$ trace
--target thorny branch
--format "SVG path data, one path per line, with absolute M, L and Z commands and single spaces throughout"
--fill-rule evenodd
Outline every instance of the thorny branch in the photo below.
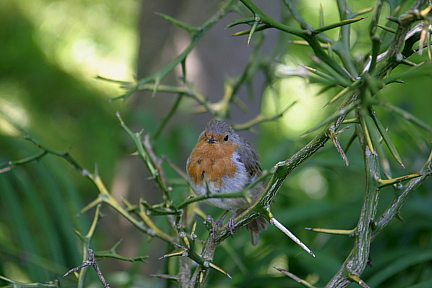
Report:
M 97 264 L 94 253 L 92 249 L 88 249 L 88 258 L 85 262 L 74 268 L 73 268 L 66 273 L 63 277 L 65 277 L 72 273 L 74 273 L 88 266 L 92 266 L 95 271 L 104 288 L 109 288 L 110 286 L 105 280 L 105 279 L 98 265 Z
M 389 19 L 398 23 L 392 42 L 387 51 L 379 54 L 381 44 L 377 31 L 378 23 L 382 9 L 382 1 L 376 1 L 369 33 L 371 40 L 371 56 L 368 62 L 362 63 L 363 69 L 358 73 L 350 48 L 350 25 L 365 18 L 354 18 L 370 10 L 352 13 L 344 0 L 337 0 L 340 19 L 337 23 L 315 28 L 304 20 L 291 1 L 283 0 L 292 17 L 300 24 L 301 29 L 294 28 L 271 18 L 250 0 L 240 0 L 254 17 L 236 22 L 229 27 L 244 23 L 251 26 L 250 30 L 240 32 L 235 35 L 248 35 L 248 43 L 255 34 L 266 29 L 274 29 L 300 37 L 314 52 L 312 59 L 318 68 L 305 67 L 309 72 L 330 82 L 329 87 L 338 86 L 343 90 L 330 100 L 329 105 L 343 99 L 333 114 L 308 132 L 320 130 L 310 142 L 289 158 L 276 164 L 264 177 L 270 176 L 265 193 L 255 205 L 236 218 L 232 230 L 224 227 L 216 231 L 211 230 L 200 252 L 196 251 L 195 241 L 200 241 L 195 234 L 196 221 L 189 234 L 183 218 L 185 211 L 191 203 L 218 195 L 190 198 L 176 205 L 171 198 L 172 189 L 165 177 L 161 164 L 163 160 L 152 149 L 153 141 L 158 137 L 184 97 L 190 97 L 198 103 L 200 111 L 205 111 L 218 118 L 224 118 L 228 113 L 232 103 L 241 105 L 236 96 L 239 87 L 251 80 L 248 75 L 263 63 L 254 63 L 255 58 L 250 61 L 243 74 L 218 103 L 210 103 L 187 79 L 185 65 L 186 58 L 204 34 L 227 13 L 232 10 L 237 1 L 230 0 L 211 18 L 200 27 L 194 27 L 165 15 L 160 15 L 191 34 L 191 41 L 187 49 L 159 71 L 134 83 L 114 81 L 128 88 L 127 94 L 115 98 L 126 98 L 138 90 L 150 90 L 155 93 L 163 91 L 177 94 L 177 100 L 162 122 L 154 135 L 132 132 L 117 114 L 121 125 L 134 141 L 138 155 L 146 165 L 162 194 L 163 201 L 160 205 L 152 206 L 143 199 L 135 206 L 125 201 L 123 206 L 113 198 L 98 175 L 80 167 L 69 154 L 48 150 L 28 136 L 31 142 L 42 150 L 37 155 L 20 160 L 0 164 L 0 173 L 7 172 L 16 166 L 35 161 L 49 154 L 61 157 L 67 161 L 84 176 L 94 183 L 99 192 L 98 197 L 81 210 L 81 214 L 96 206 L 98 210 L 102 202 L 108 204 L 135 226 L 138 230 L 151 236 L 157 237 L 170 244 L 171 252 L 174 246 L 179 251 L 166 254 L 163 258 L 179 257 L 178 275 L 159 274 L 154 276 L 177 281 L 181 287 L 203 287 L 210 270 L 215 270 L 230 277 L 223 269 L 212 263 L 216 247 L 234 232 L 261 214 L 278 227 L 278 222 L 269 211 L 274 198 L 288 175 L 318 151 L 331 139 L 345 163 L 349 163 L 337 137 L 345 129 L 339 129 L 349 114 L 354 112 L 355 133 L 353 139 L 357 138 L 361 145 L 366 173 L 364 201 L 356 227 L 351 230 L 341 230 L 314 228 L 309 230 L 319 232 L 346 235 L 354 237 L 353 249 L 340 269 L 325 287 L 345 287 L 354 281 L 364 287 L 368 287 L 360 277 L 367 264 L 371 242 L 382 229 L 395 217 L 410 194 L 432 173 L 431 154 L 420 173 L 385 180 L 387 185 L 409 180 L 403 187 L 401 194 L 395 198 L 381 216 L 376 216 L 380 190 L 384 186 L 379 174 L 382 169 L 378 160 L 377 144 L 370 132 L 381 135 L 393 156 L 398 160 L 398 154 L 374 113 L 372 105 L 391 105 L 372 100 L 375 94 L 386 85 L 397 80 L 388 76 L 391 71 L 413 53 L 413 43 L 422 38 L 418 35 L 424 31 L 421 25 L 411 28 L 415 22 L 430 20 L 430 8 L 420 11 L 426 0 L 417 0 L 405 14 Z M 88 252 L 87 260 L 69 271 L 65 276 L 88 266 L 93 266 L 104 287 L 109 287 L 98 268 L 93 251 L 87 247 L 91 235 L 87 234 L 84 256 Z M 170 86 L 159 83 L 178 65 L 182 65 L 184 86 Z M 235 125 L 239 129 L 248 129 L 257 124 L 281 117 L 289 107 L 271 118 L 261 114 L 246 123 Z M 166 215 L 173 231 L 165 232 L 155 224 L 149 215 Z M 313 286 L 284 269 L 275 268 L 308 288 Z M 331 29 L 341 29 L 340 38 L 335 41 L 323 33 Z M 232 195 L 222 197 L 244 197 L 246 191 L 239 191 Z M 431 129 L 415 118 L 410 118 L 422 128 Z M 369 124 L 367 117 L 373 118 L 375 126 Z M 211 220 L 207 220 L 208 228 L 212 228 Z M 338 56 L 340 61 L 331 55 L 333 51 Z M 313 254 L 305 245 L 305 251 Z M 429 24 L 424 24 L 428 32 Z

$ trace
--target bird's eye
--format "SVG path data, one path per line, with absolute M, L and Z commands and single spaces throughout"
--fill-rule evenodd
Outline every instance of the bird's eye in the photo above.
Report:
M 224 141 L 228 141 L 229 136 L 227 134 L 224 138 Z

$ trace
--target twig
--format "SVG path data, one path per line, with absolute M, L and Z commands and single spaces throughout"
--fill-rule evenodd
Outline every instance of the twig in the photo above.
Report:
M 415 22 L 419 20 L 419 10 L 426 2 L 426 0 L 418 0 L 409 8 L 411 12 L 408 17 L 402 17 L 398 18 L 398 22 L 399 26 L 396 32 L 387 54 L 386 57 L 387 61 L 385 65 L 380 70 L 378 73 L 378 77 L 384 77 L 387 73 L 398 65 L 402 59 L 401 54 L 402 48 L 406 40 L 405 38 L 410 29 L 411 25 Z
M 53 282 L 47 283 L 24 283 L 17 281 L 15 281 L 0 275 L 0 280 L 10 284 L 12 285 L 4 286 L 5 287 L 10 287 L 29 288 L 60 288 L 60 286 L 57 279 Z
M 192 35 L 192 40 L 182 53 L 165 66 L 155 73 L 141 79 L 137 81 L 134 86 L 129 89 L 126 94 L 116 97 L 112 98 L 111 101 L 119 99 L 123 99 L 123 100 L 127 98 L 146 84 L 153 82 L 154 84 L 154 89 L 153 94 L 155 94 L 160 83 L 176 66 L 184 62 L 188 55 L 195 47 L 203 35 L 226 14 L 237 1 L 235 0 L 231 0 L 226 3 L 207 21 L 203 25 L 199 27 L 193 27 L 183 23 L 182 28 L 188 27 L 189 31 Z M 174 24 L 178 25 L 181 22 L 171 17 L 162 17 Z
M 107 284 L 99 267 L 98 266 L 92 249 L 88 249 L 88 258 L 85 262 L 74 268 L 73 268 L 66 273 L 63 277 L 65 277 L 72 273 L 76 272 L 81 269 L 88 266 L 92 266 L 96 272 L 96 273 L 104 288 L 109 288 L 110 286 L 111 285 Z
M 404 203 L 412 192 L 424 182 L 427 178 L 431 176 L 432 172 L 432 151 L 419 174 L 420 176 L 410 180 L 403 188 L 403 192 L 391 202 L 389 206 L 386 210 L 378 219 L 375 223 L 375 228 L 372 237 L 375 238 L 378 234 L 392 219 L 398 215 L 401 208 Z
M 303 286 L 309 288 L 314 288 L 316 287 L 312 285 L 306 281 L 302 279 L 290 272 L 284 269 L 273 266 L 273 268 L 274 268 L 280 272 L 284 274 L 292 279 Z
M 277 114 L 272 116 L 264 116 L 261 114 L 259 114 L 254 118 L 246 122 L 241 124 L 237 124 L 232 126 L 234 130 L 245 130 L 249 129 L 254 126 L 264 122 L 271 121 L 273 121 L 280 118 L 284 116 L 287 111 L 294 106 L 297 102 L 295 100 L 294 102 L 287 106 L 287 107 Z

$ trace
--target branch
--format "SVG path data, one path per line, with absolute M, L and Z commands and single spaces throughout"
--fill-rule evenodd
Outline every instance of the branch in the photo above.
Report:
M 97 264 L 94 253 L 92 249 L 88 249 L 88 258 L 85 262 L 74 268 L 73 268 L 66 273 L 63 277 L 65 277 L 72 273 L 76 272 L 81 269 L 86 267 L 89 266 L 93 267 L 96 272 L 98 277 L 102 284 L 104 288 L 110 288 L 110 285 L 106 282 L 100 269 Z
M 188 32 L 192 35 L 192 40 L 184 51 L 173 60 L 164 67 L 159 70 L 155 73 L 146 77 L 141 79 L 136 83 L 128 90 L 126 94 L 110 99 L 113 101 L 118 99 L 122 99 L 124 100 L 137 91 L 146 84 L 150 82 L 154 82 L 154 89 L 153 93 L 157 92 L 157 88 L 162 80 L 178 65 L 184 63 L 186 59 L 189 54 L 195 47 L 203 35 L 227 13 L 237 1 L 235 0 L 229 0 L 208 20 L 200 27 L 193 27 L 186 24 L 181 24 L 182 28 L 187 28 Z M 180 22 L 169 16 L 163 15 L 165 19 L 179 26 Z
M 312 285 L 306 281 L 287 271 L 281 268 L 279 268 L 274 266 L 272 267 L 289 277 L 298 283 L 307 288 L 314 288 L 316 287 Z
M 93 261 L 97 267 L 96 261 L 95 263 L 94 258 L 93 250 L 89 248 L 90 246 L 90 242 L 94 234 L 95 229 L 99 219 L 101 215 L 100 210 L 101 205 L 99 204 L 96 208 L 92 223 L 86 235 L 82 235 L 80 232 L 75 230 L 76 233 L 79 237 L 82 242 L 83 246 L 82 247 L 82 251 L 83 263 L 75 268 L 72 269 L 63 276 L 64 278 L 71 273 L 79 270 L 89 265 L 93 265 Z M 80 288 L 84 287 L 84 281 L 87 269 L 82 269 L 79 274 L 78 279 L 78 283 L 77 287 Z M 96 272 L 101 270 L 95 268 Z M 102 283 L 106 283 L 105 280 L 101 281 Z
M 367 144 L 362 129 L 358 123 L 357 128 L 360 142 L 363 150 L 366 176 L 366 183 L 365 194 L 362 208 L 358 223 L 355 230 L 355 242 L 352 250 L 348 257 L 344 262 L 340 269 L 327 284 L 326 287 L 332 288 L 345 287 L 349 285 L 354 279 L 348 275 L 354 275 L 357 277 L 361 275 L 367 264 L 370 248 L 372 231 L 373 231 L 370 221 L 375 218 L 379 196 L 379 172 L 380 174 L 378 155 L 372 153 Z
M 373 232 L 372 239 L 374 239 L 377 235 L 392 219 L 398 215 L 402 206 L 405 202 L 411 193 L 419 187 L 427 178 L 431 176 L 432 172 L 432 152 L 431 152 L 426 162 L 420 172 L 419 171 L 419 176 L 411 180 L 403 186 L 403 192 L 399 196 L 394 199 L 386 210 L 378 219 L 375 223 L 375 228 Z
M 314 30 L 304 30 L 296 29 L 284 24 L 277 21 L 273 19 L 267 15 L 256 6 L 252 1 L 248 0 L 240 0 L 252 13 L 254 15 L 259 18 L 262 23 L 272 26 L 274 28 L 282 31 L 302 38 L 307 41 L 310 46 L 313 50 L 315 54 L 319 59 L 327 64 L 332 69 L 342 77 L 350 81 L 350 79 L 343 69 L 339 65 L 337 62 L 326 53 L 325 53 L 320 44 L 317 38 L 314 34 Z
M 386 62 L 384 67 L 380 68 L 377 77 L 383 77 L 391 70 L 396 67 L 400 63 L 403 58 L 401 54 L 402 48 L 405 42 L 406 36 L 410 29 L 411 25 L 421 19 L 421 14 L 419 10 L 422 6 L 426 4 L 427 0 L 417 0 L 410 8 L 408 14 L 401 15 L 397 20 L 397 22 L 399 25 L 389 49 L 386 56 Z
M 271 116 L 264 116 L 260 113 L 254 118 L 242 124 L 237 124 L 232 126 L 234 130 L 245 130 L 249 129 L 254 126 L 264 122 L 271 121 L 273 121 L 280 118 L 284 116 L 286 112 L 296 104 L 296 101 L 295 101 L 289 105 L 279 113 L 275 115 Z
M 328 131 L 331 128 L 336 130 L 342 123 L 349 112 L 346 108 L 357 100 L 358 94 L 354 92 L 351 96 L 347 97 L 338 109 L 339 115 L 334 119 L 323 127 L 318 135 L 304 147 L 290 158 L 275 165 L 270 172 L 272 176 L 267 185 L 266 190 L 258 202 L 249 209 L 238 216 L 234 221 L 234 226 L 230 229 L 224 227 L 215 233 L 213 237 L 209 236 L 204 245 L 202 252 L 202 258 L 211 262 L 217 245 L 230 236 L 232 232 L 236 232 L 260 215 L 268 215 L 271 204 L 279 189 L 289 174 L 307 159 L 310 157 L 329 140 Z M 198 266 L 190 280 L 194 283 L 198 283 L 201 288 L 208 275 L 208 269 L 202 266 Z M 305 251 L 310 251 L 311 255 L 314 254 L 306 247 Z
M 7 287 L 11 287 L 30 288 L 41 288 L 39 287 L 48 288 L 60 288 L 60 287 L 57 280 L 53 283 L 25 283 L 17 281 L 15 281 L 0 275 L 0 280 L 8 283 L 12 285 L 13 286 L 4 286 Z

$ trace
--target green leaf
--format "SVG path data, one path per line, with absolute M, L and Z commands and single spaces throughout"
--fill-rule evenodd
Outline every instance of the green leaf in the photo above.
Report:
M 396 29 L 391 28 L 380 24 L 377 24 L 377 28 L 378 27 L 384 30 L 394 34 L 396 33 Z
M 131 262 L 135 262 L 138 261 L 146 263 L 146 259 L 148 256 L 127 257 L 120 255 L 111 250 L 105 250 L 103 251 L 95 251 L 95 256 L 99 258 L 113 258 L 119 260 Z
M 56 283 L 49 283 L 45 284 L 41 283 L 25 283 L 17 281 L 12 280 L 8 278 L 4 277 L 0 275 L 0 280 L 1 280 L 10 284 L 12 285 L 4 286 L 1 287 L 5 288 L 14 288 L 18 287 L 22 288 L 27 287 L 37 287 L 39 288 L 43 287 L 52 288 L 59 288 L 60 286 Z
M 247 30 L 246 30 L 234 33 L 234 34 L 231 35 L 233 36 L 239 36 L 246 35 L 250 34 L 251 30 L 251 29 Z M 254 32 L 256 32 L 264 30 L 270 28 L 272 28 L 272 26 L 268 25 L 262 25 L 258 27 L 257 26 Z
M 430 261 L 432 260 L 432 251 L 419 251 L 414 251 L 409 254 L 399 258 L 392 262 L 383 269 L 382 269 L 372 277 L 366 281 L 370 287 L 379 287 L 381 283 L 392 277 L 398 273 L 411 266 L 417 264 Z
M 348 76 L 344 73 L 343 75 L 339 73 L 337 69 L 334 67 L 323 61 L 319 57 L 315 56 L 311 56 L 312 60 L 318 65 L 325 71 L 329 74 L 330 74 L 334 82 L 344 87 L 349 86 L 352 84 L 352 80 L 344 76 Z M 338 69 L 341 69 L 339 65 Z
M 325 86 L 319 90 L 316 94 L 316 95 L 320 95 L 326 92 L 332 88 L 336 87 L 334 86 L 336 85 L 327 85 Z
M 0 187 L 2 187 L 2 201 L 6 207 L 8 207 L 11 212 L 9 216 L 9 221 L 11 221 L 11 226 L 14 227 L 14 240 L 19 248 L 27 253 L 27 255 L 40 255 L 40 248 L 33 239 L 30 230 L 28 221 L 25 220 L 24 206 L 20 204 L 19 198 L 20 194 L 15 191 L 20 191 L 21 187 L 14 187 L 13 183 L 23 184 L 27 180 L 22 177 L 21 172 L 18 174 L 12 172 L 8 177 L 0 177 Z M 23 261 L 21 265 L 32 279 L 36 279 L 40 275 L 45 275 L 41 267 L 28 261 Z
M 307 66 L 303 65 L 299 65 L 304 68 L 310 72 L 324 79 L 329 81 L 331 83 L 337 84 L 334 79 L 334 78 L 314 68 Z
M 323 13 L 324 14 L 323 10 L 322 3 L 320 3 L 319 16 L 319 26 L 320 28 L 325 27 L 324 22 L 324 17 Z
M 400 108 L 389 103 L 378 103 L 378 105 L 385 107 L 398 114 L 403 118 L 409 121 L 423 129 L 431 133 L 432 133 L 432 127 L 427 124 L 415 116 L 404 110 Z
M 373 9 L 373 7 L 368 7 L 370 8 L 366 8 L 352 13 L 351 16 L 356 17 L 360 15 L 361 15 L 371 12 Z
M 429 62 L 425 62 L 396 75 L 384 78 L 383 80 L 385 84 L 387 84 L 398 81 L 402 78 L 405 80 L 412 78 L 417 78 L 421 75 L 429 76 L 430 74 L 430 70 L 432 67 L 432 62 L 428 61 Z M 425 74 L 420 74 L 420 73 L 424 73 Z
M 403 167 L 405 167 L 404 166 L 398 152 L 397 151 L 386 130 L 378 118 L 375 111 L 372 109 L 370 109 L 370 115 L 372 118 L 378 130 L 391 153 L 397 162 Z
M 357 106 L 357 103 L 353 103 L 349 105 L 344 109 L 338 110 L 337 112 L 332 115 L 328 117 L 323 121 L 319 124 L 315 126 L 303 134 L 304 135 L 308 134 L 334 121 L 342 115 L 351 111 Z
M 249 45 L 253 35 L 255 32 L 257 28 L 260 21 L 259 22 L 259 18 L 257 15 L 255 18 L 255 22 L 253 24 L 248 37 L 247 44 L 248 45 Z
M 327 106 L 335 102 L 349 93 L 356 89 L 360 85 L 361 81 L 356 81 L 349 86 L 348 86 L 343 89 L 328 102 L 325 106 Z
M 368 120 L 366 117 L 366 111 L 362 110 L 358 112 L 360 123 L 360 124 L 363 130 L 364 136 L 367 146 L 368 146 L 371 153 L 376 155 L 375 149 L 373 143 L 374 138 L 372 138 L 372 135 L 370 129 L 369 130 L 370 124 L 368 126 Z
M 199 29 L 198 27 L 192 26 L 186 23 L 172 17 L 163 13 L 155 12 L 155 14 L 161 17 L 179 27 L 185 30 L 191 34 L 192 35 L 194 35 Z
M 354 18 L 345 20 L 328 25 L 325 26 L 314 30 L 312 32 L 311 30 L 312 34 L 317 34 L 336 28 L 346 25 L 348 25 L 357 22 L 366 18 L 367 17 L 357 17 L 359 18 Z
M 417 284 L 412 285 L 406 288 L 428 288 L 432 287 L 432 279 L 428 279 L 428 280 L 421 282 Z
M 228 28 L 229 28 L 242 24 L 252 25 L 255 21 L 255 18 L 253 17 L 249 17 L 247 18 L 243 18 L 237 19 L 232 22 L 225 27 Z

